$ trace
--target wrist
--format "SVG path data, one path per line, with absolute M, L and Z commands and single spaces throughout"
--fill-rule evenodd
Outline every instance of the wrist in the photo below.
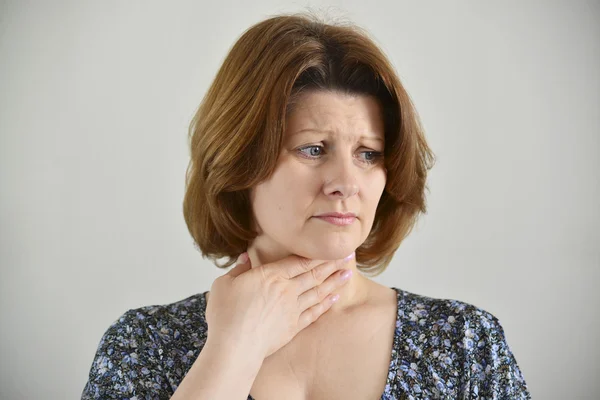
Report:
M 205 344 L 205 350 L 211 354 L 215 355 L 221 360 L 227 363 L 236 364 L 240 365 L 250 372 L 255 371 L 258 373 L 265 357 L 263 353 L 258 346 L 249 343 L 245 343 L 239 340 L 234 340 L 217 337 L 210 337 L 209 335 Z

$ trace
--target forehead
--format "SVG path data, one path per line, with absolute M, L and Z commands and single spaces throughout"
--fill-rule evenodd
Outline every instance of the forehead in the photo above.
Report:
M 380 103 L 374 96 L 359 94 L 348 94 L 326 91 L 309 91 L 300 95 L 286 118 L 286 135 L 291 136 L 313 132 L 322 132 L 333 134 L 352 136 L 363 135 L 367 137 L 384 139 L 384 126 L 382 109 Z

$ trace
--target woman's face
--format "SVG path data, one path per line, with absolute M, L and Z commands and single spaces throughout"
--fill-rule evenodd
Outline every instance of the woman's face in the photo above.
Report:
M 363 95 L 348 95 L 324 91 L 309 91 L 301 95 L 294 109 L 287 118 L 282 147 L 274 174 L 267 180 L 253 188 L 250 194 L 258 235 L 252 244 L 258 255 L 267 258 L 279 259 L 291 254 L 319 260 L 339 259 L 348 256 L 365 241 L 371 229 L 376 209 L 386 183 L 386 172 L 383 161 L 384 141 L 384 128 L 381 106 L 374 97 Z M 315 216 L 330 212 L 353 213 L 357 215 L 348 225 L 338 225 Z

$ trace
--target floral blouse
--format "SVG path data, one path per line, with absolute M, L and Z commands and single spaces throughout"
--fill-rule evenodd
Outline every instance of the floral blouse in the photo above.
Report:
M 524 377 L 507 343 L 502 326 L 494 315 L 473 305 L 456 300 L 431 298 L 392 287 L 397 293 L 398 304 L 396 326 L 386 386 L 379 400 L 424 399 L 531 399 Z M 110 325 L 100 340 L 82 395 L 82 400 L 97 399 L 170 399 L 200 353 L 207 338 L 207 324 L 205 318 L 206 300 L 204 292 L 170 304 L 146 306 L 128 310 Z M 249 394 L 248 400 L 254 400 Z

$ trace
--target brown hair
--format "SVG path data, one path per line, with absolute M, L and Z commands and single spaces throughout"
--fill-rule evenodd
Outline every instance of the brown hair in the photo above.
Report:
M 378 205 L 370 235 L 356 251 L 357 269 L 374 277 L 385 270 L 397 248 L 414 227 L 419 213 L 426 213 L 425 195 L 427 170 L 431 169 L 435 159 L 426 142 L 417 112 L 388 59 L 363 29 L 353 24 L 328 24 L 308 13 L 273 16 L 256 24 L 244 32 L 230 50 L 190 124 L 189 139 L 191 158 L 186 173 L 186 190 L 183 205 L 184 216 L 188 229 L 204 258 L 210 258 L 220 269 L 231 266 L 257 234 L 252 228 L 253 217 L 249 196 L 250 188 L 269 178 L 276 166 L 285 128 L 285 117 L 291 110 L 299 94 L 307 90 L 326 90 L 352 94 L 374 95 L 379 101 L 384 111 L 385 143 L 384 162 L 387 173 L 386 185 Z M 217 258 L 229 258 L 224 264 L 218 265 Z

